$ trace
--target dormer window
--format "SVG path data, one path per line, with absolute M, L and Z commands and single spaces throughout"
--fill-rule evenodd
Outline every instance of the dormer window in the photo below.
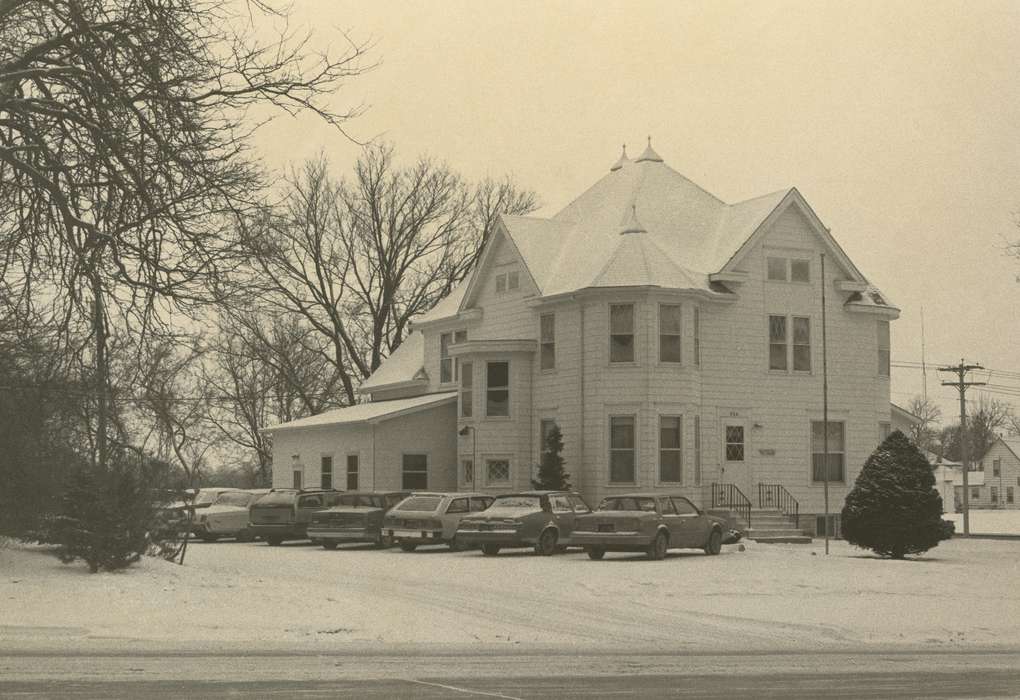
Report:
M 520 285 L 519 271 L 512 270 L 495 275 L 495 290 L 497 294 L 502 294 L 511 291 L 518 290 Z

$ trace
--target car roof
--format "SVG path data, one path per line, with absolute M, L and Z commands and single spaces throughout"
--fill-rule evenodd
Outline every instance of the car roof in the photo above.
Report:
M 576 492 L 565 490 L 534 490 L 528 491 L 500 494 L 500 497 L 527 496 L 538 496 L 561 495 L 565 495 L 576 494 Z
M 355 495 L 353 496 L 390 495 L 411 495 L 412 492 L 399 490 L 392 491 L 382 490 L 372 491 L 374 490 L 365 490 L 363 491 L 350 491 L 342 492 L 342 495 L 348 496 Z
M 640 497 L 645 498 L 657 498 L 666 497 L 690 499 L 689 497 L 683 494 L 674 492 L 630 492 L 632 493 L 612 494 L 603 497 L 606 498 L 624 498 L 628 497 L 632 498 L 636 498 Z

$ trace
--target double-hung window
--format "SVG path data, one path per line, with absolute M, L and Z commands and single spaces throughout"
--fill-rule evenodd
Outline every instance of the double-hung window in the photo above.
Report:
M 472 417 L 473 413 L 473 383 L 474 375 L 472 362 L 463 362 L 460 367 L 461 379 L 460 402 L 460 416 L 467 418 Z
M 694 416 L 694 485 L 700 486 L 702 478 L 702 453 L 701 430 L 701 421 L 700 416 Z
M 456 359 L 451 356 L 449 350 L 453 344 L 462 343 L 467 340 L 467 330 L 460 330 L 459 331 L 443 333 L 440 336 L 440 383 L 451 383 L 458 380 L 457 371 L 458 367 Z
M 805 317 L 793 317 L 792 321 L 793 327 L 793 371 L 811 372 L 811 342 L 810 319 Z
M 890 341 L 890 330 L 889 321 L 877 321 L 878 353 L 878 375 L 881 377 L 890 377 L 891 358 Z
M 992 463 L 993 469 L 993 477 L 1001 477 L 1001 459 L 994 459 Z
M 636 465 L 635 416 L 611 416 L 610 421 L 610 472 L 609 479 L 610 483 L 634 483 L 636 475 Z
M 683 432 L 682 425 L 682 416 L 660 416 L 659 462 L 659 482 L 683 483 L 682 437 Z
M 320 484 L 322 489 L 333 489 L 333 460 L 332 456 L 322 456 L 320 463 Z
M 635 355 L 634 304 L 612 304 L 610 308 L 610 362 L 635 362 Z
M 682 361 L 682 307 L 678 304 L 659 304 L 659 362 L 679 363 Z
M 845 482 L 845 424 L 841 421 L 828 421 L 828 482 Z M 821 421 L 811 421 L 812 482 L 825 482 L 826 469 L 825 460 L 825 423 Z
M 359 489 L 359 455 L 355 454 L 351 454 L 346 456 L 346 476 L 347 490 L 351 491 Z
M 508 417 L 510 404 L 509 389 L 509 362 L 503 361 L 486 362 L 486 417 Z
M 701 355 L 700 350 L 701 350 L 700 321 L 700 309 L 696 305 L 693 309 L 693 364 L 696 366 L 700 366 Z
M 402 488 L 405 490 L 423 490 L 428 488 L 428 459 L 426 454 L 404 454 L 402 460 Z
M 769 315 L 769 369 L 786 371 L 788 367 L 787 360 L 787 320 L 785 316 L 777 315 Z
M 549 313 L 540 315 L 540 368 L 543 370 L 550 370 L 555 368 L 555 314 Z

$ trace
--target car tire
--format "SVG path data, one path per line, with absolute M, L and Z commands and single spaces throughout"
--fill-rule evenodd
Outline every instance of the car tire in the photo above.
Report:
M 275 536 L 267 536 L 266 540 L 269 546 L 280 546 L 283 540 L 281 537 Z
M 713 529 L 711 533 L 707 545 L 706 543 L 705 552 L 709 555 L 717 555 L 721 552 L 722 540 L 722 533 L 717 529 Z
M 593 560 L 602 560 L 606 552 L 605 547 L 592 546 L 594 547 L 589 547 L 585 550 L 589 558 Z
M 460 543 L 459 543 L 455 535 L 448 543 L 450 551 L 456 552 L 463 551 L 467 548 Z
M 550 556 L 556 553 L 557 549 L 557 532 L 551 528 L 547 528 L 541 535 L 538 542 L 535 546 L 535 552 L 540 555 L 545 556 Z
M 668 548 L 668 538 L 666 533 L 659 531 L 651 544 L 647 547 L 646 552 L 648 558 L 652 560 L 660 560 L 664 559 Z
M 405 552 L 414 552 L 418 546 L 417 543 L 409 542 L 400 542 L 400 549 Z
M 321 545 L 323 549 L 332 551 L 337 549 L 337 543 L 332 541 L 321 541 Z
M 376 540 L 375 544 L 376 548 L 382 549 L 386 549 L 391 548 L 394 544 L 394 539 L 386 535 L 380 535 L 380 537 Z
M 495 544 L 483 544 L 481 548 L 484 555 L 487 556 L 496 556 L 500 550 L 500 546 Z

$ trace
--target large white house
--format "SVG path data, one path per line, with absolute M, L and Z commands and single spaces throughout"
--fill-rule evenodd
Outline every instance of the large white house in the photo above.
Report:
M 617 492 L 656 489 L 683 492 L 702 504 L 797 507 L 810 530 L 823 508 L 822 292 L 826 294 L 831 512 L 838 512 L 863 463 L 891 427 L 889 323 L 900 311 L 858 270 L 796 188 L 733 204 L 724 203 L 669 167 L 650 146 L 633 162 L 623 155 L 604 177 L 552 218 L 503 216 L 469 278 L 415 324 L 407 341 L 360 387 L 372 402 L 274 427 L 274 485 L 454 489 L 500 492 L 528 488 L 545 434 L 554 423 L 563 431 L 565 464 L 574 484 L 590 502 Z

